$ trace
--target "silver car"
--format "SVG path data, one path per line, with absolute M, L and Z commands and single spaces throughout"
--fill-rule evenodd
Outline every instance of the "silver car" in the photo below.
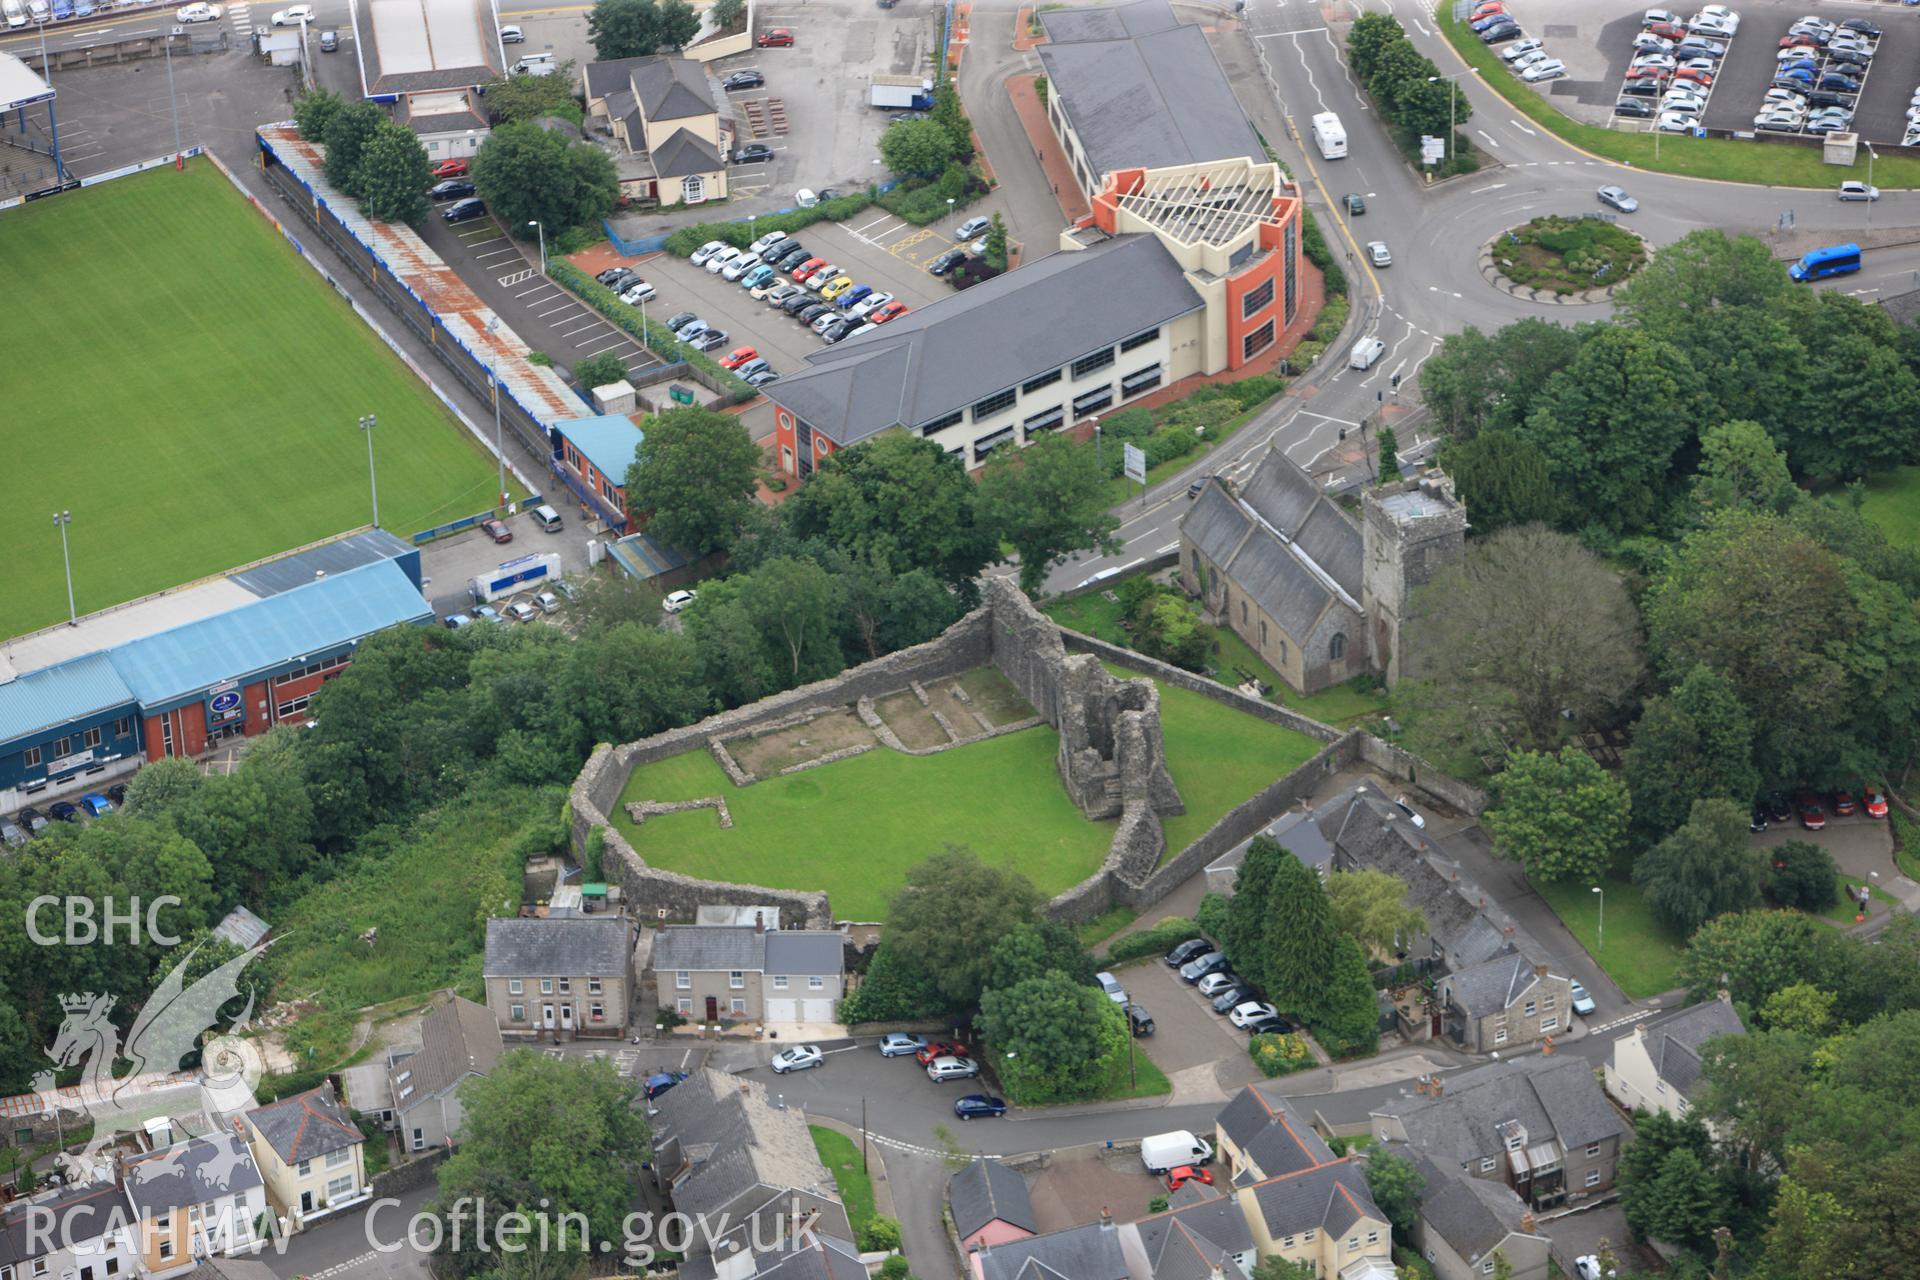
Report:
M 1604 185 L 1599 187 L 1596 194 L 1599 201 L 1623 213 L 1632 213 L 1638 210 L 1638 201 L 1618 185 Z

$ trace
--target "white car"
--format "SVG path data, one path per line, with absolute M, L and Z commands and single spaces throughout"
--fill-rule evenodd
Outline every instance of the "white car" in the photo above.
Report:
M 636 305 L 645 300 L 652 298 L 656 292 L 655 287 L 650 283 L 643 280 L 636 282 L 619 295 L 621 300 L 629 305 Z
M 726 242 L 714 240 L 703 245 L 690 256 L 689 261 L 691 266 L 702 267 L 717 254 L 729 248 Z
M 869 295 L 847 311 L 847 315 L 852 319 L 863 320 L 874 311 L 894 300 L 894 296 L 890 293 L 880 292 Z
M 302 4 L 274 12 L 271 17 L 271 25 L 275 27 L 292 26 L 299 26 L 303 24 L 312 24 L 316 19 L 314 6 Z
M 538 612 L 533 605 L 525 601 L 515 601 L 505 606 L 504 613 L 509 620 L 521 622 L 531 622 L 538 616 Z
M 1570 982 L 1571 1005 L 1574 1012 L 1581 1016 L 1592 1016 L 1596 1007 L 1590 993 L 1579 980 L 1573 978 Z
M 670 593 L 663 599 L 663 609 L 669 613 L 678 613 L 696 600 L 696 592 L 690 589 L 680 589 Z
M 1541 40 L 1529 37 L 1515 42 L 1502 52 L 1499 57 L 1510 63 L 1518 61 L 1524 55 L 1543 50 L 1543 44 Z
M 1655 122 L 1655 128 L 1661 132 L 1690 133 L 1697 127 L 1697 118 L 1693 114 L 1671 110 L 1662 112 Z
M 762 258 L 756 253 L 747 253 L 735 257 L 726 263 L 719 272 L 722 278 L 729 281 L 737 281 L 743 274 L 762 264 Z
M 1681 63 L 1679 69 L 1701 72 L 1711 76 L 1718 74 L 1718 64 L 1710 58 L 1691 58 Z
M 1550 62 L 1555 60 L 1543 49 L 1533 51 L 1514 60 L 1515 70 L 1523 72 L 1527 69 L 1544 62 Z
M 783 231 L 772 231 L 756 239 L 749 247 L 749 252 L 764 256 L 767 249 L 774 244 L 787 238 L 787 233 Z
M 1575 1259 L 1575 1269 L 1577 1280 L 1613 1280 L 1617 1275 L 1616 1270 L 1608 1269 L 1603 1277 L 1597 1255 L 1585 1255 Z
M 1690 34 L 1705 36 L 1714 36 L 1731 39 L 1736 33 L 1738 24 L 1731 26 L 1725 23 L 1709 19 L 1697 14 L 1695 20 L 1689 23 L 1687 28 Z
M 1797 45 L 1779 50 L 1776 55 L 1776 63 L 1785 63 L 1805 59 L 1818 59 L 1820 51 L 1817 47 L 1809 45 Z
M 1101 972 L 1096 975 L 1096 981 L 1108 998 L 1118 1004 L 1124 1005 L 1128 1003 L 1128 996 L 1119 980 L 1111 972 Z
M 705 264 L 705 269 L 708 273 L 717 275 L 728 265 L 742 256 L 743 250 L 730 246 L 726 246 L 708 258 Z
M 1674 41 L 1646 32 L 1641 32 L 1634 39 L 1633 45 L 1635 54 L 1669 54 L 1673 52 Z
M 1659 8 L 1651 8 L 1646 10 L 1643 19 L 1643 25 L 1651 26 L 1657 23 L 1663 23 L 1671 25 L 1680 25 L 1680 18 L 1678 14 Z
M 1261 1018 L 1277 1016 L 1277 1009 L 1270 1003 L 1251 1001 L 1237 1006 L 1229 1012 L 1229 1021 L 1234 1027 L 1244 1029 L 1249 1023 Z
M 1366 244 L 1366 251 L 1372 266 L 1385 268 L 1392 264 L 1392 257 L 1387 244 L 1383 241 L 1373 241 Z M 1532 75 L 1523 75 L 1523 78 L 1532 79 Z M 1556 60 L 1553 65 L 1559 66 Z
M 1840 183 L 1837 197 L 1842 201 L 1858 201 L 1871 202 L 1877 200 L 1880 194 L 1877 188 L 1864 182 L 1851 180 Z
M 1737 12 L 1728 6 L 1718 3 L 1705 5 L 1693 18 L 1693 24 L 1708 21 L 1737 30 L 1740 23 L 1740 18 Z
M 1696 112 L 1704 111 L 1706 103 L 1704 96 L 1694 92 L 1675 88 L 1664 95 L 1661 101 L 1662 109 Z
M 1648 69 L 1664 70 L 1670 72 L 1676 68 L 1677 62 L 1672 56 L 1665 54 L 1645 54 L 1635 58 L 1630 65 L 1629 72 L 1630 76 L 1640 71 Z
M 1210 998 L 1239 983 L 1241 979 L 1229 972 L 1223 971 L 1205 976 L 1198 984 L 1198 989 L 1201 994 Z
M 196 2 L 185 6 L 176 11 L 176 22 L 180 24 L 190 24 L 219 20 L 224 12 L 220 5 L 201 2 Z
M 810 1069 L 821 1065 L 823 1061 L 823 1054 L 820 1048 L 814 1045 L 797 1045 L 784 1050 L 775 1056 L 770 1064 L 775 1074 L 783 1074 L 793 1071 Z
M 1804 105 L 1807 95 L 1794 90 L 1782 87 L 1769 88 L 1763 98 L 1763 102 L 1772 103 L 1785 103 L 1799 105 Z M 1920 95 L 1917 95 L 1915 105 L 1920 105 Z
M 769 295 L 779 289 L 791 286 L 789 282 L 783 277 L 775 274 L 749 290 L 749 296 L 757 300 L 768 300 Z

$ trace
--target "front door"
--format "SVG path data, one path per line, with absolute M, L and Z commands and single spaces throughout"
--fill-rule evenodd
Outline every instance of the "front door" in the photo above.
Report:
M 555 1012 L 553 1004 L 543 1005 L 543 1020 L 542 1024 L 545 1028 L 550 1030 L 554 1028 L 555 1024 Z
M 560 1007 L 561 1026 L 563 1030 L 571 1031 L 573 1027 L 573 1007 L 569 1005 L 564 1005 Z
M 301 1191 L 300 1200 L 300 1210 L 303 1215 L 312 1213 L 314 1209 L 314 1193 L 310 1190 Z
M 709 1024 L 718 1023 L 718 997 L 709 995 L 705 998 L 706 1020 Z

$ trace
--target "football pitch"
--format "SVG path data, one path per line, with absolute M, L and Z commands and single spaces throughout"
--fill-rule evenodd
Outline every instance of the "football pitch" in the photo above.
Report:
M 0 636 L 20 635 L 67 618 L 67 597 L 55 511 L 69 511 L 73 590 L 81 614 L 194 580 L 371 522 L 368 449 L 357 420 L 372 413 L 381 525 L 401 537 L 486 508 L 493 500 L 496 465 L 429 391 L 206 159 L 181 171 L 158 169 L 0 213 L 0 360 L 6 370 L 0 408 L 0 472 L 11 479 L 0 512 L 0 546 L 8 547 L 7 604 Z

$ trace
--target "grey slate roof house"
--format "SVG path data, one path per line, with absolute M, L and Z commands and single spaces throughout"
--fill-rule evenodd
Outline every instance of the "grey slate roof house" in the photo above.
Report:
M 663 926 L 655 939 L 652 957 L 659 1005 L 695 1019 L 770 1022 L 830 1023 L 843 990 L 844 938 L 832 931 L 769 930 L 753 925 Z
M 725 125 L 703 63 L 673 55 L 647 56 L 591 63 L 584 69 L 584 87 L 589 115 L 603 118 L 616 143 L 614 161 L 624 191 L 631 197 L 668 203 L 724 198 L 727 193 L 726 156 L 732 132 L 730 119 Z
M 264 1241 L 254 1228 L 268 1207 L 262 1175 L 245 1139 L 232 1131 L 218 1131 L 121 1161 L 120 1180 L 138 1225 L 136 1231 L 144 1272 L 150 1277 L 171 1277 L 194 1266 L 199 1259 L 258 1248 Z
M 1069 159 L 1083 194 L 1091 200 L 1110 171 L 1134 167 L 1156 168 L 1237 157 L 1260 159 L 1266 154 L 1199 26 L 1178 21 L 1165 0 L 1135 0 L 1131 3 L 1100 9 L 1048 11 L 1039 15 L 1048 38 L 1037 50 L 1049 82 L 1048 118 Z
M 1382 1144 L 1401 1144 L 1440 1164 L 1450 1164 L 1471 1176 L 1504 1182 L 1535 1210 L 1579 1202 L 1611 1187 L 1625 1129 L 1585 1061 L 1539 1056 L 1498 1062 L 1430 1082 L 1426 1094 L 1383 1102 L 1371 1115 L 1373 1136 Z
M 388 1067 L 388 1089 L 393 1102 L 395 1122 L 405 1150 L 417 1152 L 456 1142 L 465 1113 L 458 1094 L 459 1086 L 469 1078 L 489 1075 L 505 1047 L 498 1025 L 489 1009 L 451 994 L 440 1001 L 421 1023 L 421 1048 L 416 1052 L 392 1058 Z
M 1025 1177 L 997 1161 L 976 1157 L 973 1162 L 953 1175 L 947 1187 L 948 1206 L 963 1249 L 969 1249 L 984 1239 L 990 1244 L 1033 1235 L 1038 1230 Z
M 1704 1045 L 1717 1036 L 1745 1034 L 1745 1027 L 1728 1000 L 1722 997 L 1692 1005 L 1635 1025 L 1632 1035 L 1614 1041 L 1604 1068 L 1605 1089 L 1628 1111 L 1646 1108 L 1680 1119 L 1691 1109 L 1700 1078 Z
M 726 1226 L 717 1239 L 696 1238 L 680 1271 L 687 1280 L 737 1280 L 763 1272 L 769 1260 L 755 1257 L 754 1243 L 793 1237 L 797 1218 L 809 1224 L 811 1234 L 842 1243 L 852 1241 L 852 1231 L 831 1174 L 821 1163 L 802 1112 L 773 1106 L 761 1084 L 703 1067 L 657 1100 L 654 1171 L 677 1212 Z M 816 1251 L 813 1263 L 791 1258 L 770 1265 L 801 1267 L 839 1265 Z
M 247 1112 L 235 1126 L 247 1139 L 272 1207 L 297 1230 L 308 1220 L 346 1208 L 369 1196 L 363 1153 L 365 1138 L 338 1100 L 330 1082 Z
M 1335 851 L 1306 811 L 1293 811 L 1283 815 L 1206 867 L 1207 891 L 1230 895 L 1237 881 L 1238 871 L 1254 838 L 1264 836 L 1279 843 L 1305 865 L 1315 870 L 1323 879 L 1332 867 Z
M 1532 1042 L 1564 1031 L 1572 1022 L 1570 979 L 1551 973 L 1548 966 L 1512 950 L 1491 960 L 1451 972 L 1440 979 L 1437 986 L 1447 1036 L 1467 1051 L 1484 1053 Z
M 505 1037 L 620 1037 L 632 1007 L 633 936 L 630 923 L 622 917 L 498 918 L 489 920 L 483 973 L 488 1007 Z
M 1151 1269 L 1137 1234 L 1108 1220 L 1070 1228 L 974 1251 L 969 1257 L 977 1280 L 1149 1280 Z
M 107 1280 L 111 1276 L 126 1280 L 134 1274 L 140 1259 L 125 1229 L 131 1217 L 119 1185 L 108 1183 L 55 1190 L 0 1206 L 0 1271 L 25 1280 L 73 1277 L 77 1280 Z
M 1414 1231 L 1414 1246 L 1435 1271 L 1438 1280 L 1480 1280 L 1497 1253 L 1512 1267 L 1512 1280 L 1546 1280 L 1551 1273 L 1551 1240 L 1539 1232 L 1534 1216 L 1508 1186 L 1486 1179 L 1467 1176 L 1418 1156 L 1414 1163 L 1424 1179 Z
M 1211 1198 L 1146 1217 L 1132 1224 L 1155 1280 L 1210 1280 L 1217 1275 L 1246 1275 L 1256 1259 L 1255 1244 L 1244 1213 L 1236 1200 L 1215 1194 Z M 1190 1183 L 1185 1186 L 1199 1188 L 1202 1184 Z
M 1336 1162 L 1331 1149 L 1291 1105 L 1275 1082 L 1258 1082 L 1241 1089 L 1216 1116 L 1217 1146 L 1238 1187 Z

